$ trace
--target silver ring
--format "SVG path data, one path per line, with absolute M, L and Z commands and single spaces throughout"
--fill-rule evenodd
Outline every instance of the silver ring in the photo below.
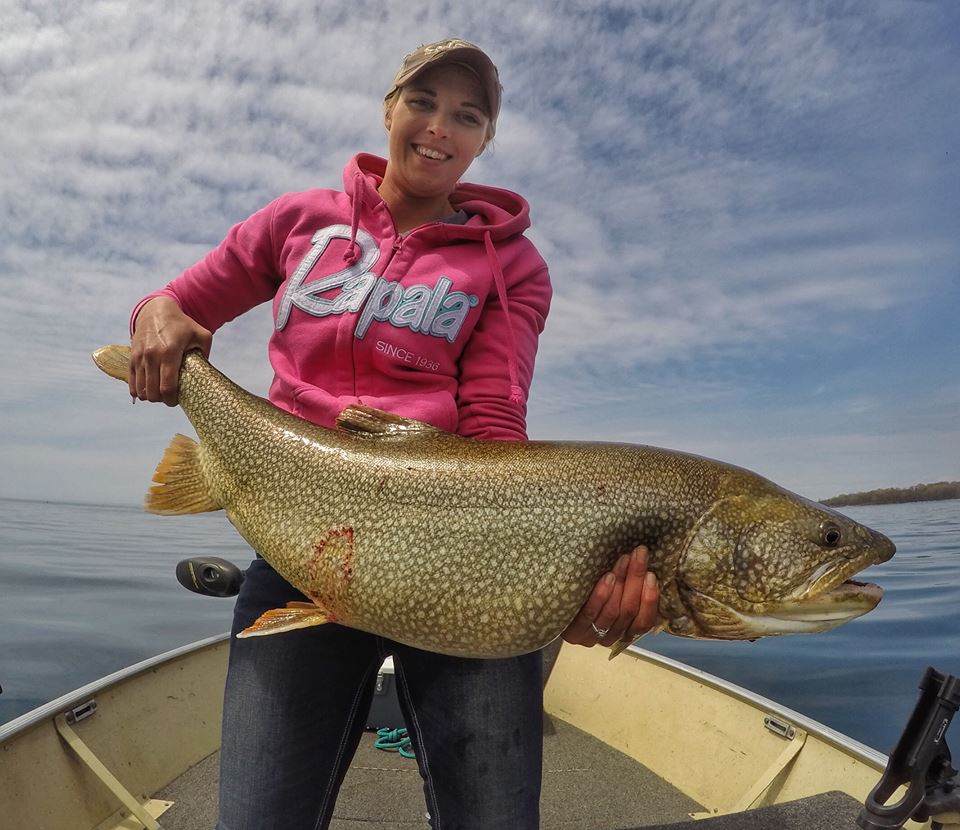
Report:
M 595 623 L 591 622 L 591 627 L 598 640 L 600 640 L 607 636 L 609 629 L 605 628 L 598 628 Z

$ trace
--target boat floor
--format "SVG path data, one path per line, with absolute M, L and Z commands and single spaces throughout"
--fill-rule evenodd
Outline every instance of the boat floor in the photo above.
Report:
M 549 719 L 544 745 L 544 768 L 541 807 L 541 830 L 631 830 L 669 826 L 669 830 L 796 830 L 849 830 L 854 827 L 860 805 L 844 793 L 829 793 L 794 802 L 769 806 L 749 812 L 692 822 L 689 815 L 703 808 L 625 754 L 558 719 Z M 415 761 L 374 747 L 375 734 L 369 732 L 364 735 L 340 793 L 330 830 L 407 830 L 427 827 L 422 786 Z M 160 819 L 164 830 L 212 830 L 216 821 L 218 754 L 214 754 L 175 780 L 154 797 L 175 802 Z
M 701 807 L 632 759 L 591 736 L 559 720 L 552 719 L 545 738 L 541 828 L 545 830 L 613 830 L 682 820 Z M 407 830 L 427 827 L 422 783 L 415 760 L 374 748 L 375 733 L 365 733 L 341 790 L 331 825 L 331 830 L 371 830 Z M 154 797 L 176 802 L 159 820 L 165 830 L 210 830 L 215 826 L 218 771 L 215 754 L 182 775 Z

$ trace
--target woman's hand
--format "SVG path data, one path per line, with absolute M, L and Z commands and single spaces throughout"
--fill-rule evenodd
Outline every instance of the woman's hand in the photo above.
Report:
M 659 589 L 655 575 L 647 570 L 648 552 L 647 547 L 639 546 L 632 553 L 621 556 L 611 573 L 604 575 L 595 587 L 591 595 L 562 635 L 563 639 L 572 644 L 590 647 L 599 644 L 610 647 L 620 640 L 630 642 L 651 629 L 658 620 Z
M 153 298 L 143 305 L 137 316 L 131 342 L 131 356 L 129 376 L 130 395 L 136 399 L 165 403 L 174 407 L 178 401 L 179 372 L 184 352 L 199 347 L 205 356 L 209 355 L 213 335 L 183 312 L 171 298 L 162 296 Z

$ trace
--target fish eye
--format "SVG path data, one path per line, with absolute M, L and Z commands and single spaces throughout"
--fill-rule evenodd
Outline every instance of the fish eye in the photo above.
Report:
M 841 542 L 843 537 L 841 529 L 835 524 L 829 522 L 825 522 L 820 526 L 821 538 L 826 547 L 832 548 L 837 547 Z

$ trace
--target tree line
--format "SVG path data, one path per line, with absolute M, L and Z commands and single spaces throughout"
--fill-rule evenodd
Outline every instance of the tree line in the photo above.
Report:
M 908 488 L 886 488 L 857 493 L 839 495 L 822 501 L 823 504 L 830 506 L 840 506 L 901 503 L 909 502 L 960 499 L 960 481 L 945 481 L 936 483 L 918 484 Z

